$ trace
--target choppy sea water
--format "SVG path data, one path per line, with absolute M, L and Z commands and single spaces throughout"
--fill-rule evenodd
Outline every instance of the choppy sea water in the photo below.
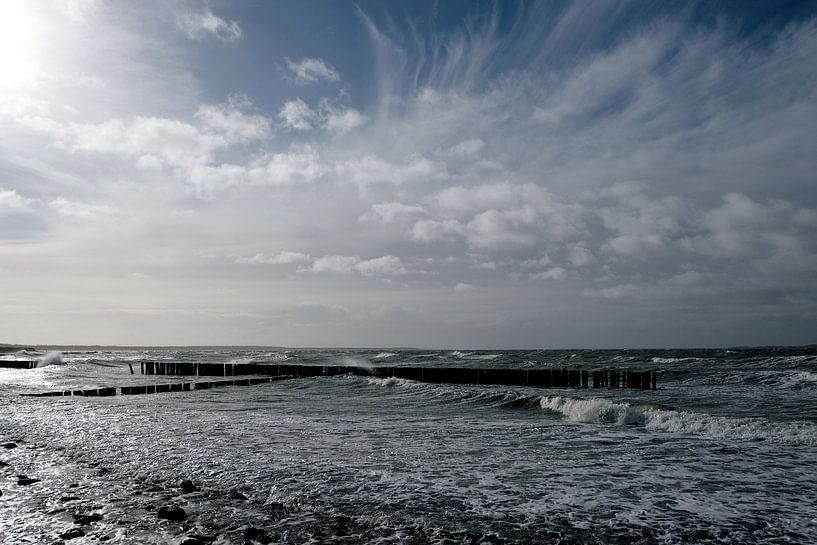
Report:
M 53 363 L 33 370 L 0 370 L 0 543 L 125 543 L 129 544 L 336 543 L 787 544 L 817 543 L 817 349 L 719 350 L 519 351 L 472 352 L 430 350 L 225 350 L 67 351 L 47 359 L 45 352 L 7 354 L 4 359 L 37 358 Z M 481 385 L 440 385 L 353 376 L 305 378 L 252 386 L 138 396 L 41 398 L 18 395 L 42 391 L 169 382 L 181 378 L 139 375 L 139 360 L 344 364 L 658 370 L 658 390 L 544 389 Z M 159 507 L 180 506 L 188 516 L 183 522 L 157 518 Z M 21 476 L 40 481 L 20 485 Z M 188 479 L 195 489 L 180 487 Z

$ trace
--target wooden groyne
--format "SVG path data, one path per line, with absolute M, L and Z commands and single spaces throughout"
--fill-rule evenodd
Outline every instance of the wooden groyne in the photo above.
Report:
M 0 360 L 0 368 L 17 369 L 32 369 L 37 367 L 38 362 L 34 360 Z
M 280 376 L 269 376 L 215 381 L 181 382 L 166 384 L 157 384 L 83 389 L 43 392 L 19 394 L 25 397 L 103 397 L 121 395 L 133 395 L 202 390 L 230 386 L 247 386 L 264 383 L 268 383 L 294 377 Z
M 332 376 L 348 374 L 381 378 L 396 378 L 433 383 L 510 385 L 549 388 L 602 388 L 657 389 L 656 371 L 608 370 L 549 369 L 505 369 L 450 367 L 374 367 L 247 363 L 213 363 L 146 361 L 141 363 L 141 373 L 148 375 L 219 376 L 257 375 L 301 377 Z

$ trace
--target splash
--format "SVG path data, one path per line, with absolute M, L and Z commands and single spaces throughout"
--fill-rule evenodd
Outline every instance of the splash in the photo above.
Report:
M 45 367 L 51 365 L 63 365 L 62 357 L 62 353 L 56 351 L 48 352 L 48 353 L 38 360 L 36 368 Z
M 340 359 L 338 363 L 339 366 L 350 367 L 356 367 L 364 369 L 370 372 L 374 370 L 374 365 L 366 359 L 361 357 L 345 356 Z

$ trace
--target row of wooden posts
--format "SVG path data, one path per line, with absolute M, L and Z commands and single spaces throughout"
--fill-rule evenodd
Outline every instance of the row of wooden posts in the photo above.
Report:
M 173 362 L 157 361 L 146 361 L 141 363 L 141 373 L 148 375 L 218 376 L 257 375 L 299 377 L 330 376 L 349 374 L 382 378 L 398 378 L 432 383 L 488 384 L 543 387 L 548 388 L 570 387 L 575 388 L 602 388 L 657 389 L 657 375 L 655 371 L 609 370 L 596 370 L 592 371 L 573 369 L 513 369 L 446 367 L 385 367 L 329 366 L 286 364 Z
M 182 382 L 167 384 L 158 384 L 131 386 L 94 388 L 90 389 L 56 391 L 25 394 L 20 394 L 29 397 L 63 397 L 68 396 L 97 397 L 123 395 L 135 395 L 210 389 L 227 386 L 247 386 L 264 383 L 268 383 L 289 378 L 283 376 L 279 377 L 259 377 L 213 381 Z
M 0 360 L 0 368 L 15 369 L 32 369 L 37 367 L 38 362 L 34 360 Z

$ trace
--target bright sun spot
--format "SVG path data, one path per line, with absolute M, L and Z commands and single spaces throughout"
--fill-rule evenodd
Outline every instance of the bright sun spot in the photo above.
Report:
M 31 42 L 30 37 L 31 21 L 23 9 L 24 2 L 12 0 L 0 0 L 0 87 L 11 87 L 26 83 L 30 80 L 33 74 L 32 57 L 30 53 Z

